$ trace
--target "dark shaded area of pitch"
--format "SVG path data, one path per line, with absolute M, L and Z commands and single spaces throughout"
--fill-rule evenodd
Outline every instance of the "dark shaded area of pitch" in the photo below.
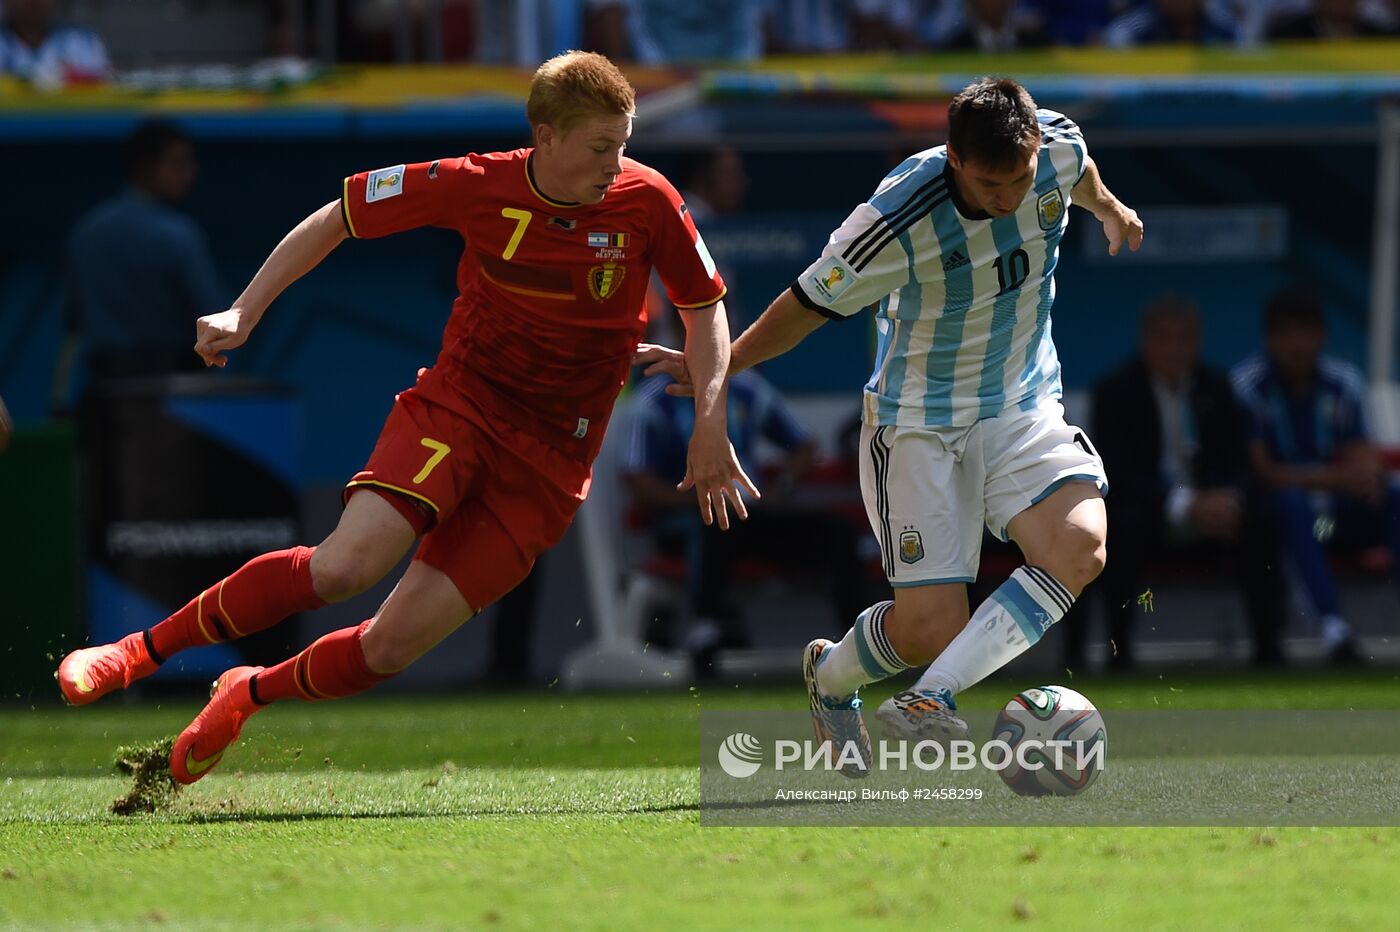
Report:
M 181 788 L 170 773 L 169 760 L 176 737 L 172 736 L 149 743 L 122 747 L 117 750 L 114 763 L 118 771 L 132 778 L 132 786 L 128 793 L 112 802 L 110 810 L 113 814 L 126 816 L 138 813 L 152 813 L 170 806 Z

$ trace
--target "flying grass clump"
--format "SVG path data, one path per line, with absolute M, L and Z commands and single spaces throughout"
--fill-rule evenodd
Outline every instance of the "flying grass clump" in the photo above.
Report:
M 152 813 L 169 805 L 181 788 L 170 773 L 169 760 L 176 737 L 171 736 L 154 742 L 121 747 L 117 750 L 114 761 L 117 771 L 132 777 L 133 783 L 128 793 L 112 802 L 110 809 L 113 814 L 130 815 L 143 812 Z

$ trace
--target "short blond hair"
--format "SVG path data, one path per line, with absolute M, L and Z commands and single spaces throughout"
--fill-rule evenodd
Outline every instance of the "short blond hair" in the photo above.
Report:
M 635 91 L 621 71 L 605 56 L 593 52 L 568 51 L 543 63 L 534 74 L 526 107 L 527 118 L 532 127 L 548 123 L 565 133 L 590 114 L 635 116 Z

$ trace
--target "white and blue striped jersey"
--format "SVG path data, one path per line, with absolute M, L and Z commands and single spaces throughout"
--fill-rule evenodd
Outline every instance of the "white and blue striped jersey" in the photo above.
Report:
M 1079 127 L 1060 113 L 1038 110 L 1042 136 L 1035 181 L 1018 209 L 1009 216 L 976 220 L 963 217 L 954 204 L 944 145 L 920 152 L 901 163 L 831 236 L 820 258 L 795 281 L 791 290 L 805 306 L 834 318 L 846 318 L 874 305 L 878 338 L 874 372 L 865 387 L 864 417 L 871 426 L 967 426 L 1012 408 L 1026 410 L 1061 393 L 1060 366 L 1049 330 L 1059 243 L 1066 229 L 1071 190 L 1083 173 L 1088 153 Z

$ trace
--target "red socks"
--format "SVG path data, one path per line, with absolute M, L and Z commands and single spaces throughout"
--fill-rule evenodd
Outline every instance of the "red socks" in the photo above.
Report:
M 250 561 L 231 575 L 203 592 L 183 608 L 150 629 L 147 643 L 158 663 L 185 649 L 234 639 L 269 628 L 295 613 L 320 608 L 325 604 L 314 592 L 309 564 L 315 548 L 297 547 L 262 555 Z
M 250 682 L 253 699 L 262 704 L 293 698 L 308 701 L 342 698 L 362 692 L 390 678 L 395 674 L 376 674 L 367 664 L 361 640 L 371 621 L 366 621 L 357 627 L 340 629 L 322 637 L 297 655 L 256 675 Z
M 294 613 L 316 609 L 326 604 L 314 592 L 309 565 L 314 548 L 299 547 L 258 556 L 147 632 L 146 643 L 157 663 L 186 648 L 225 641 L 267 629 Z M 249 683 L 254 700 L 262 704 L 290 698 L 313 700 L 340 698 L 359 693 L 391 677 L 369 669 L 360 641 L 368 621 L 357 627 L 341 629 L 324 636 L 296 656 L 255 676 Z

